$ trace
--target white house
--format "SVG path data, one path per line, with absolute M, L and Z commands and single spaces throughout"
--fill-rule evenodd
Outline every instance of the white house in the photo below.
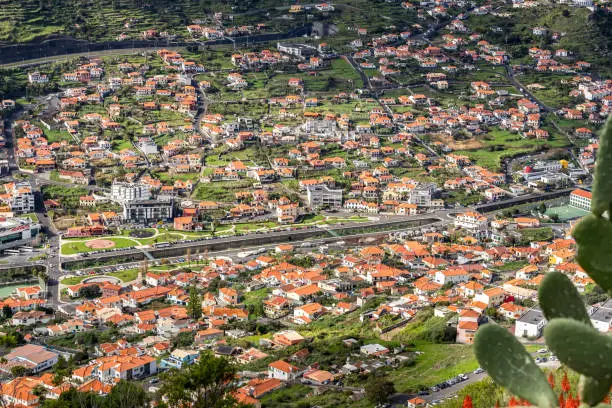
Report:
M 462 269 L 453 269 L 447 270 L 437 271 L 434 277 L 434 281 L 439 284 L 443 285 L 450 282 L 450 283 L 467 282 L 470 276 L 468 272 Z
M 531 337 L 536 338 L 541 336 L 543 330 L 547 323 L 547 322 L 542 312 L 538 309 L 533 308 L 528 311 L 516 321 L 515 332 L 515 337 Z
M 612 328 L 612 299 L 609 299 L 602 305 L 594 310 L 591 315 L 591 321 L 594 327 L 598 329 L 601 332 L 608 333 Z
M 300 373 L 298 367 L 295 366 L 282 360 L 277 361 L 273 362 L 268 365 L 268 378 L 275 378 L 284 381 L 288 381 L 296 379 Z

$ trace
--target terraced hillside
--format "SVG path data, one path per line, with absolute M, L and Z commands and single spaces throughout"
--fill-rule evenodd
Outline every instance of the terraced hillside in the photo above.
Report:
M 529 48 L 534 46 L 541 47 L 554 44 L 554 49 L 562 48 L 568 50 L 577 58 L 586 60 L 595 65 L 597 69 L 602 75 L 612 72 L 609 62 L 612 49 L 612 14 L 600 10 L 593 13 L 585 8 L 574 8 L 552 5 L 526 9 L 512 9 L 507 17 L 488 15 L 471 16 L 468 23 L 469 27 L 475 32 L 485 33 L 485 37 L 489 42 L 501 44 L 517 59 L 523 58 L 525 63 L 531 62 L 528 56 Z M 546 27 L 549 32 L 544 36 L 537 36 L 532 33 L 533 27 Z M 556 43 L 552 38 L 553 33 L 558 33 L 561 37 Z
M 211 11 L 211 7 L 214 3 L 214 11 L 232 12 L 231 2 L 224 2 L 185 0 L 170 1 L 166 0 L 141 1 L 137 0 L 0 0 L 0 42 L 25 42 L 51 34 L 63 34 L 81 38 L 100 40 L 112 40 L 122 33 L 133 34 L 152 27 L 160 31 L 182 26 L 193 19 L 206 17 Z M 236 1 L 235 11 L 243 8 L 245 2 Z
M 274 32 L 286 31 L 307 22 L 320 21 L 334 24 L 338 32 L 338 41 L 344 41 L 344 35 L 359 27 L 367 27 L 370 33 L 381 33 L 391 25 L 403 30 L 409 29 L 417 21 L 415 12 L 404 10 L 385 0 L 344 0 L 333 3 L 337 10 L 330 13 L 318 13 L 314 19 L 306 13 L 292 14 L 288 9 L 297 1 L 287 0 L 146 0 L 0 0 L 0 43 L 22 43 L 54 34 L 68 35 L 76 38 L 97 41 L 115 40 L 121 33 L 130 38 L 138 38 L 143 30 L 154 29 L 160 32 L 167 31 L 171 36 L 190 38 L 185 27 L 196 19 L 212 25 L 215 13 L 222 12 L 224 26 L 254 25 L 263 22 Z M 426 15 L 419 23 L 426 24 L 430 19 Z M 311 4 L 317 2 L 301 2 Z

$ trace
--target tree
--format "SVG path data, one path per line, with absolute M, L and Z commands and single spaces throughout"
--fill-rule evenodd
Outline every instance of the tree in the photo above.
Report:
M 386 377 L 382 375 L 378 375 L 374 374 L 369 377 L 365 386 L 365 395 L 367 399 L 373 403 L 380 404 L 385 403 L 388 399 L 389 396 L 395 393 L 395 389 L 394 384 L 390 381 Z
M 26 367 L 22 366 L 15 366 L 10 368 L 10 370 L 13 377 L 20 377 L 24 376 L 28 374 L 28 370 Z
M 114 386 L 108 396 L 106 397 L 105 404 L 108 408 L 143 408 L 148 406 L 148 398 L 143 388 L 132 382 L 128 382 L 122 380 Z
M 230 408 L 242 406 L 231 396 L 235 386 L 234 380 L 237 370 L 236 366 L 229 360 L 223 357 L 217 359 L 209 350 L 201 354 L 198 364 L 194 364 L 183 370 L 172 369 L 162 375 L 162 384 L 159 394 L 167 399 L 167 403 L 160 403 L 159 407 L 221 408 Z
M 465 396 L 463 401 L 462 408 L 473 408 L 473 404 L 471 396 L 469 394 Z
M 87 392 L 78 392 L 75 388 L 71 388 L 67 391 L 62 393 L 57 400 L 51 399 L 46 399 L 42 405 L 43 408 L 105 408 L 104 398 L 93 393 Z
M 2 314 L 4 318 L 11 318 L 13 314 L 11 307 L 7 305 L 4 305 L 2 309 Z
M 0 336 L 0 346 L 11 348 L 17 346 L 18 342 L 17 338 L 13 335 L 9 334 L 7 334 L 3 336 Z
M 202 316 L 202 302 L 196 287 L 192 286 L 190 289 L 190 293 L 189 300 L 187 307 L 187 312 L 190 317 L 197 320 Z
M 43 386 L 39 384 L 40 385 L 35 386 L 32 391 L 32 394 L 38 397 L 40 403 L 44 403 L 46 396 L 47 390 Z
M 100 287 L 97 285 L 88 285 L 81 287 L 79 290 L 79 296 L 87 299 L 91 299 L 96 298 L 101 296 L 102 294 Z
M 539 211 L 542 215 L 543 214 L 545 213 L 547 208 L 545 203 L 541 203 L 538 207 L 538 213 Z

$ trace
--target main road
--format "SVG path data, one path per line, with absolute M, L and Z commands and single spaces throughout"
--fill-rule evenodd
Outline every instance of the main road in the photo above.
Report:
M 452 218 L 448 217 L 452 210 L 442 210 L 436 212 L 404 217 L 381 218 L 376 221 L 357 223 L 346 223 L 342 225 L 301 228 L 291 228 L 263 233 L 252 233 L 240 236 L 232 236 L 220 238 L 210 238 L 191 241 L 172 243 L 165 247 L 133 248 L 103 252 L 90 253 L 77 255 L 62 256 L 62 261 L 64 265 L 80 261 L 92 261 L 120 257 L 135 256 L 142 257 L 144 250 L 156 258 L 185 254 L 189 248 L 194 255 L 196 250 L 202 253 L 207 250 L 216 251 L 234 248 L 260 247 L 266 244 L 290 242 L 291 243 L 300 242 L 310 238 L 328 238 L 332 240 L 341 240 L 402 230 L 414 227 L 425 227 L 440 223 L 452 223 Z M 350 233 L 359 231 L 367 231 L 357 234 Z

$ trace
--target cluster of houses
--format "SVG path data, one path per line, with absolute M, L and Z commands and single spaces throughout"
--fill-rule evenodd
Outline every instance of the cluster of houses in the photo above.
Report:
M 200 350 L 210 349 L 218 356 L 228 357 L 242 365 L 269 357 L 267 368 L 256 377 L 240 378 L 236 396 L 243 401 L 257 404 L 259 398 L 297 379 L 313 384 L 328 384 L 349 373 L 370 371 L 402 358 L 402 350 L 393 351 L 380 344 L 364 344 L 355 339 L 343 339 L 347 347 L 358 346 L 358 355 L 339 368 L 303 363 L 310 351 L 305 347 L 289 358 L 273 360 L 277 350 L 307 342 L 299 328 L 326 317 L 358 313 L 360 322 L 369 322 L 379 333 L 409 324 L 423 309 L 434 309 L 434 315 L 446 318 L 457 330 L 456 342 L 470 344 L 478 327 L 492 320 L 511 328 L 517 337 L 539 337 L 546 322 L 540 310 L 532 306 L 537 300 L 537 289 L 546 273 L 553 270 L 565 273 L 581 292 L 593 283 L 575 260 L 576 244 L 572 238 L 558 238 L 522 246 L 505 246 L 491 243 L 490 237 L 504 230 L 538 228 L 541 222 L 537 218 L 491 219 L 474 212 L 457 213 L 452 227 L 430 229 L 426 232 L 376 245 L 349 248 L 341 252 L 310 252 L 306 254 L 313 262 L 308 266 L 299 266 L 290 261 L 298 249 L 288 244 L 280 244 L 273 251 L 237 263 L 225 258 L 210 259 L 205 266 L 195 264 L 189 269 L 144 269 L 141 278 L 128 283 L 88 282 L 64 287 L 65 297 L 80 298 L 88 286 L 99 286 L 98 296 L 78 303 L 73 313 L 59 321 L 39 307 L 47 303 L 41 286 L 19 287 L 12 296 L 0 300 L 0 307 L 9 307 L 13 313 L 7 324 L 25 329 L 27 342 L 37 338 L 51 338 L 92 329 L 100 324 L 116 326 L 125 337 L 136 335 L 142 340 L 132 344 L 123 339 L 97 345 L 97 356 L 74 370 L 62 384 L 47 384 L 45 370 L 57 363 L 58 353 L 33 343 L 15 349 L 5 356 L 0 371 L 10 372 L 12 366 L 21 365 L 30 370 L 31 376 L 17 378 L 2 385 L 2 397 L 8 402 L 30 406 L 37 397 L 33 390 L 39 385 L 46 389 L 47 398 L 56 398 L 71 387 L 106 395 L 120 379 L 140 379 L 156 374 L 160 368 L 183 368 L 197 361 Z M 233 340 L 249 335 L 244 331 L 226 329 L 231 322 L 247 321 L 253 312 L 293 327 L 260 338 L 259 343 L 245 349 L 237 346 Z M 226 283 L 213 291 L 204 291 L 201 300 L 202 317 L 193 320 L 187 312 L 191 287 L 207 288 L 212 281 L 219 280 Z M 588 305 L 592 321 L 598 330 L 606 333 L 612 329 L 612 304 Z M 247 307 L 245 301 L 254 290 L 267 292 L 259 312 Z M 173 347 L 172 338 L 186 332 L 193 334 L 193 346 Z M 387 300 L 369 309 L 368 300 L 384 294 Z M 573 199 L 577 206 L 586 195 L 581 189 Z M 507 264 L 516 265 L 513 269 L 504 268 Z

